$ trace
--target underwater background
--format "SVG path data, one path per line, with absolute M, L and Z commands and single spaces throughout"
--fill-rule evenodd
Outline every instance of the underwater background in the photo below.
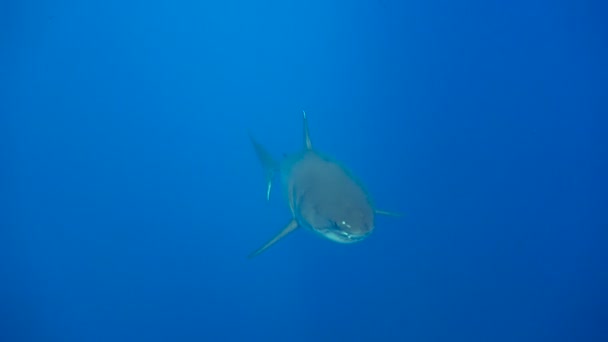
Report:
M 0 341 L 608 341 L 608 133 L 608 30 L 606 4 L 600 1 L 446 1 L 243 1 L 7 1 L 0 4 Z M 248 137 L 249 131 L 276 157 L 302 149 L 302 110 L 307 112 L 314 147 L 345 164 L 365 185 L 379 209 L 403 213 L 403 217 L 377 217 L 374 234 L 358 244 L 340 245 L 300 229 L 251 261 L 245 257 L 284 227 L 290 218 L 289 208 L 277 187 L 267 203 L 264 175 Z

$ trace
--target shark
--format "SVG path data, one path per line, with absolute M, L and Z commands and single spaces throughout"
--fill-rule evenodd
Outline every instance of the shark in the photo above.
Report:
M 365 240 L 375 229 L 375 215 L 402 216 L 398 213 L 376 209 L 372 200 L 361 182 L 345 167 L 341 163 L 313 148 L 309 132 L 309 127 L 306 112 L 303 110 L 304 148 L 300 151 L 286 156 L 280 161 L 275 160 L 262 145 L 255 140 L 250 131 L 249 136 L 257 156 L 263 167 L 266 180 L 266 200 L 269 200 L 273 183 L 279 178 L 291 213 L 291 218 L 284 228 L 263 245 L 248 255 L 249 260 L 256 257 L 283 238 L 299 228 L 304 228 L 337 243 L 350 244 Z

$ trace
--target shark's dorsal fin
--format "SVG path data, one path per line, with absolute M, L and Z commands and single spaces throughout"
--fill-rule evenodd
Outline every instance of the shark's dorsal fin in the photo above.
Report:
M 260 254 L 263 252 L 282 238 L 284 237 L 296 229 L 297 229 L 298 225 L 297 221 L 293 218 L 284 229 L 264 245 L 249 255 L 248 258 L 251 259 Z
M 310 139 L 308 123 L 305 111 L 303 111 L 303 118 L 304 130 L 304 134 L 305 146 L 307 150 L 311 150 L 312 148 L 312 144 Z

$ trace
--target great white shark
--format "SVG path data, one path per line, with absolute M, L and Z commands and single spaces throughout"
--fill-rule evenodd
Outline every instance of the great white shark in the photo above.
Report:
M 292 216 L 289 222 L 282 230 L 266 243 L 249 255 L 250 259 L 260 254 L 284 237 L 299 227 L 303 227 L 335 242 L 346 244 L 354 243 L 363 240 L 371 234 L 375 226 L 375 214 L 397 216 L 400 214 L 376 209 L 371 199 L 362 185 L 344 166 L 313 148 L 310 137 L 307 116 L 303 110 L 304 142 L 304 149 L 277 162 L 250 134 L 250 138 L 258 158 L 263 166 L 267 182 L 266 197 L 268 201 L 273 183 L 277 177 L 281 181 Z

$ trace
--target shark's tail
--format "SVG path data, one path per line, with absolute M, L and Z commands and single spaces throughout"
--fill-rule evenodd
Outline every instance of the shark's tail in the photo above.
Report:
M 264 169 L 267 185 L 267 190 L 266 194 L 267 200 L 269 200 L 271 188 L 272 188 L 272 182 L 279 169 L 279 165 L 266 150 L 266 149 L 257 142 L 250 134 L 250 138 L 256 152 L 258 158 L 262 164 Z

